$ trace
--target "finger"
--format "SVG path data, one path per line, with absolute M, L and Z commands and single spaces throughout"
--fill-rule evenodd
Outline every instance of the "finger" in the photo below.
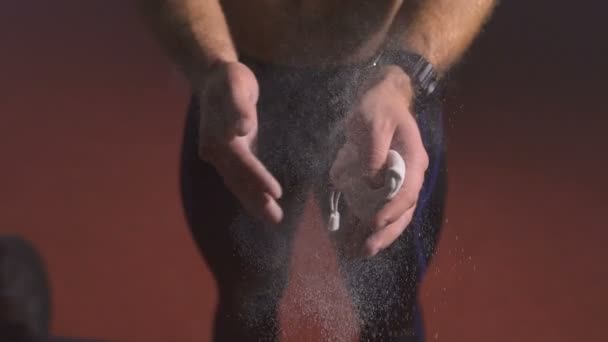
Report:
M 413 207 L 408 210 L 395 221 L 369 237 L 366 241 L 364 249 L 364 254 L 368 256 L 374 256 L 391 245 L 405 230 L 411 221 L 412 218 L 415 211 L 415 207 Z
M 398 220 L 403 214 L 405 212 L 416 206 L 420 192 L 424 182 L 426 166 L 422 165 L 418 165 L 411 161 L 407 166 L 408 167 L 404 182 L 402 187 L 394 198 L 383 206 L 376 216 L 374 223 L 374 229 L 376 230 L 381 229 L 390 224 Z
M 261 210 L 264 219 L 265 219 L 271 223 L 276 224 L 280 223 L 282 221 L 284 213 L 280 206 L 275 199 L 269 193 L 264 193 L 265 200 L 263 208 Z
M 246 174 L 234 167 L 229 166 L 225 163 L 219 163 L 218 170 L 231 193 L 235 195 L 246 211 L 258 219 L 264 220 L 275 224 L 280 222 L 283 216 L 283 212 L 276 200 L 272 195 L 264 192 L 257 187 L 255 187 Z
M 274 224 L 280 223 L 283 217 L 283 212 L 275 199 L 268 194 L 255 191 L 248 191 L 238 182 L 238 178 L 232 177 L 226 174 L 223 174 L 224 181 L 229 190 L 235 195 L 245 210 L 255 218 L 261 220 Z
M 239 179 L 243 186 L 247 189 L 251 189 L 263 193 L 267 193 L 274 198 L 280 198 L 282 195 L 282 189 L 279 183 L 253 153 L 246 142 L 246 138 L 235 138 L 229 144 L 227 152 L 223 163 L 230 173 L 234 174 L 235 178 Z
M 272 224 L 277 224 L 281 222 L 283 218 L 283 211 L 277 202 L 273 197 L 266 193 L 240 191 L 236 191 L 235 187 L 227 185 L 231 192 L 234 193 L 237 198 L 247 212 L 257 219 L 268 222 Z
M 394 127 L 390 120 L 384 120 L 379 116 L 368 122 L 363 122 L 363 119 L 355 119 L 352 124 L 349 135 L 347 139 L 356 146 L 361 164 L 362 171 L 364 176 L 375 185 L 381 185 L 382 180 L 378 177 L 385 164 L 394 131 Z

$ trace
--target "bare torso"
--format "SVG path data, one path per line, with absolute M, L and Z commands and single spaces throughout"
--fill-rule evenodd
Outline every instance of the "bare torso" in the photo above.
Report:
M 403 0 L 221 0 L 222 5 L 235 44 L 240 53 L 266 61 L 287 64 L 308 65 L 349 63 L 369 58 L 382 44 L 400 14 Z

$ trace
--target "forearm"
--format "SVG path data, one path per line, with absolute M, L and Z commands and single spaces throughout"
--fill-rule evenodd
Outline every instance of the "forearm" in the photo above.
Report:
M 401 47 L 419 54 L 432 63 L 440 74 L 448 70 L 453 64 L 459 60 L 479 32 L 495 6 L 498 0 L 417 0 L 408 8 L 404 8 L 407 16 L 404 20 L 405 26 L 395 32 L 392 41 Z
M 231 62 L 237 60 L 237 56 L 219 0 L 139 0 L 141 10 L 147 22 L 163 47 L 182 70 L 194 87 L 198 86 L 208 69 L 218 62 Z

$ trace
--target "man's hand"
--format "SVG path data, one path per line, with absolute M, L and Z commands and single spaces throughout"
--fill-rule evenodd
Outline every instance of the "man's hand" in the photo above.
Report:
M 398 151 L 404 158 L 407 170 L 403 186 L 395 198 L 379 210 L 371 223 L 373 231 L 365 243 L 365 254 L 372 256 L 391 245 L 403 232 L 411 221 L 429 162 L 415 118 L 410 111 L 412 96 L 412 89 L 409 77 L 398 66 L 385 66 L 366 85 L 359 101 L 347 118 L 346 129 L 347 144 L 352 144 L 357 148 L 361 164 L 361 176 L 367 179 L 374 188 L 383 185 L 382 173 L 390 149 Z M 332 180 L 336 178 L 340 170 L 332 169 L 331 174 Z
M 247 66 L 237 62 L 217 64 L 209 74 L 199 93 L 200 97 L 199 157 L 215 167 L 229 189 L 238 199 L 248 212 L 258 218 L 274 223 L 281 222 L 283 213 L 276 200 L 282 196 L 281 186 L 254 154 L 253 150 L 255 146 L 257 134 L 257 112 L 256 107 L 259 95 L 259 86 L 254 74 Z

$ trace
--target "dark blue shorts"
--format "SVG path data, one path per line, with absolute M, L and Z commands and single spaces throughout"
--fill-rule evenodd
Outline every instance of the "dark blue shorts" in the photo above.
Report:
M 278 332 L 277 307 L 287 282 L 293 235 L 309 192 L 314 192 L 324 213 L 329 211 L 328 172 L 337 152 L 344 140 L 341 120 L 357 95 L 354 88 L 362 74 L 360 67 L 348 67 L 322 71 L 304 68 L 280 67 L 252 61 L 244 61 L 252 68 L 260 83 L 258 151 L 258 156 L 283 186 L 284 195 L 280 203 L 286 213 L 280 228 L 268 227 L 247 215 L 223 184 L 221 178 L 212 166 L 198 159 L 196 150 L 198 111 L 196 98 L 192 101 L 187 118 L 182 155 L 181 187 L 185 213 L 194 238 L 218 284 L 219 302 L 214 335 L 217 341 L 275 341 Z M 418 286 L 435 248 L 442 223 L 446 185 L 445 147 L 440 99 L 430 99 L 416 104 L 415 111 L 430 162 L 416 212 L 411 225 L 394 244 L 374 258 L 353 258 L 344 256 L 340 244 L 336 243 L 342 271 L 360 318 L 362 340 L 383 341 L 421 341 L 423 336 L 416 297 Z M 341 235 L 354 230 L 349 227 L 342 227 Z

